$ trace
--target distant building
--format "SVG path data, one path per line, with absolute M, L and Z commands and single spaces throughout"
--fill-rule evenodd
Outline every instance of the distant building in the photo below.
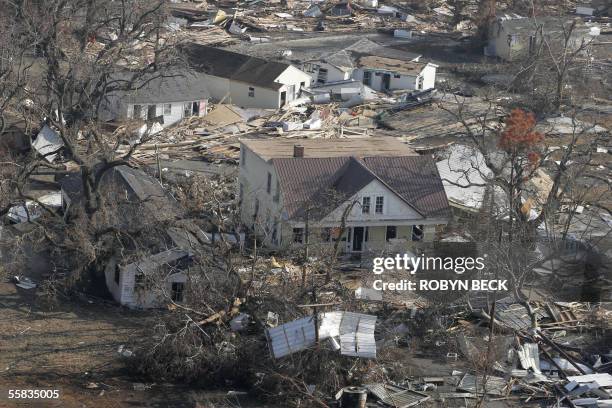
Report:
M 538 49 L 542 36 L 547 39 L 552 47 L 560 44 L 563 38 L 563 32 L 573 23 L 572 19 L 556 17 L 548 17 L 528 18 L 512 15 L 497 18 L 490 26 L 488 43 L 485 49 L 485 55 L 501 58 L 506 61 L 512 61 L 534 52 Z M 570 45 L 570 49 L 577 49 L 583 45 L 590 44 L 594 37 L 599 35 L 599 27 L 590 27 L 580 20 L 576 20 L 576 26 L 572 34 Z
M 357 68 L 353 74 L 353 79 L 360 80 L 366 85 L 377 91 L 407 90 L 426 90 L 435 88 L 435 81 L 437 65 L 430 63 L 426 63 L 407 61 L 403 61 L 391 58 L 372 56 L 364 56 L 359 59 L 357 63 Z
M 332 243 L 338 240 L 342 241 L 340 248 L 343 252 L 356 253 L 394 248 L 408 248 L 416 241 L 433 241 L 437 226 L 448 223 L 450 212 L 449 206 L 440 177 L 431 157 L 417 155 L 403 143 L 389 139 L 373 138 L 367 139 L 318 140 L 269 140 L 242 140 L 239 185 L 240 208 L 242 222 L 253 229 L 270 246 L 280 248 L 303 244 L 306 239 L 306 224 L 309 224 L 309 243 Z M 347 224 L 343 235 L 339 235 L 343 217 Z
M 187 71 L 172 71 L 170 72 L 161 72 L 139 78 L 133 86 L 134 90 L 110 92 L 107 96 L 100 117 L 105 121 L 140 120 L 159 123 L 164 127 L 171 125 L 187 117 L 206 115 L 208 99 L 210 95 L 202 75 Z M 130 80 L 127 74 L 119 80 L 123 81 Z
M 303 70 L 311 75 L 313 82 L 313 87 L 319 87 L 329 84 L 334 84 L 351 79 L 361 82 L 365 85 L 377 91 L 408 90 L 425 90 L 434 88 L 437 65 L 430 63 L 419 62 L 421 55 L 378 44 L 368 39 L 362 39 L 341 50 L 335 51 L 302 61 L 301 66 Z
M 211 97 L 217 101 L 222 101 L 246 108 L 264 108 L 277 109 L 284 106 L 299 97 L 301 88 L 309 88 L 311 83 L 311 76 L 292 65 L 281 62 L 266 60 L 226 50 L 197 44 L 189 44 L 185 49 L 190 65 L 204 76 L 203 82 L 210 92 Z

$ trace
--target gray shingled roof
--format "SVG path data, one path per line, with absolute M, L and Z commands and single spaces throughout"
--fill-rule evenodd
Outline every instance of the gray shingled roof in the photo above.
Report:
M 255 85 L 265 88 L 274 89 L 278 89 L 283 85 L 274 81 L 291 65 L 282 62 L 266 60 L 222 49 L 196 44 L 190 44 L 184 48 L 190 64 L 193 68 L 207 74 Z
M 434 162 L 428 156 L 370 157 L 357 158 L 348 157 L 312 158 L 281 158 L 271 160 L 278 174 L 284 205 L 290 220 L 301 217 L 308 207 L 320 209 L 317 214 L 309 213 L 314 217 L 323 217 L 333 210 L 342 201 L 352 196 L 375 179 L 379 180 L 398 195 L 403 200 L 426 218 L 445 218 L 450 216 L 450 211 L 443 185 Z
M 163 103 L 197 101 L 207 99 L 210 95 L 206 86 L 202 74 L 185 70 L 175 70 L 177 71 L 162 72 L 143 77 L 134 86 L 135 90 L 121 93 L 122 98 L 128 103 L 136 104 Z

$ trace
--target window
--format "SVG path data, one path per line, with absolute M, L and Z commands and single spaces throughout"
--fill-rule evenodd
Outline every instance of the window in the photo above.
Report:
M 273 201 L 277 203 L 278 201 L 279 203 L 280 193 L 280 185 L 277 177 L 275 191 L 273 198 Z
M 382 196 L 377 196 L 376 198 L 375 209 L 375 213 L 378 214 L 383 214 L 384 202 L 384 197 Z
M 422 225 L 414 225 L 412 231 L 412 241 L 421 241 L 423 238 L 424 234 L 423 229 L 424 231 L 424 226 Z
M 163 111 L 163 115 L 171 115 L 172 113 L 172 105 L 170 104 L 164 104 Z
M 363 197 L 362 202 L 362 214 L 369 214 L 370 212 L 370 207 L 371 201 L 370 197 Z
M 363 79 L 362 81 L 364 85 L 371 86 L 372 74 L 372 72 L 370 71 L 364 71 L 363 75 Z
M 272 242 L 275 244 L 279 243 L 278 242 L 278 219 L 279 218 L 275 217 L 273 222 L 274 222 L 272 233 Z
M 293 242 L 296 243 L 303 243 L 304 235 L 304 229 L 302 228 L 293 228 Z
M 133 105 L 133 117 L 134 119 L 138 119 L 142 118 L 142 105 Z
M 417 88 L 418 90 L 422 90 L 424 86 L 424 78 L 423 76 L 419 76 L 417 79 Z
M 327 81 L 328 70 L 324 68 L 319 68 L 317 80 L 317 83 L 322 84 L 326 83 Z
M 139 273 L 135 275 L 135 287 L 137 288 L 141 287 L 145 287 L 144 286 L 145 277 L 143 273 Z
M 321 235 L 320 237 L 322 242 L 329 242 L 331 239 L 331 228 L 322 228 L 321 231 Z
M 155 105 L 148 105 L 147 112 L 147 120 L 149 120 L 150 121 L 155 119 L 157 115 L 157 106 Z
M 399 74 L 394 74 L 394 78 L 401 78 L 401 75 Z
M 184 298 L 184 283 L 182 282 L 173 282 L 172 285 L 171 297 L 172 301 L 177 302 L 182 302 Z
M 269 195 L 271 193 L 272 181 L 272 177 L 271 173 L 268 172 L 267 177 L 267 185 L 266 190 Z
M 255 88 L 253 87 L 249 87 L 248 90 L 248 96 L 251 97 L 255 97 Z
M 254 209 L 253 218 L 256 219 L 258 215 L 259 209 L 259 200 L 257 197 L 255 200 Z
M 120 282 L 120 274 L 121 274 L 119 265 L 116 265 L 115 267 L 114 276 L 114 280 L 116 284 L 119 284 Z
M 305 86 L 305 82 L 300 82 L 300 90 L 304 88 Z
M 192 116 L 193 107 L 193 103 L 192 102 L 188 102 L 184 104 L 184 117 L 188 117 Z
M 386 229 L 386 240 L 389 241 L 390 239 L 394 239 L 397 238 L 397 227 L 395 226 L 387 226 Z

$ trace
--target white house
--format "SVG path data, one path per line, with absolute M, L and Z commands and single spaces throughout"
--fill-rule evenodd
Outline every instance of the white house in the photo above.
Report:
M 329 83 L 344 81 L 350 79 L 354 68 L 352 58 L 349 51 L 345 50 L 340 51 L 321 58 L 308 60 L 301 63 L 301 69 L 311 76 L 313 86 Z
M 599 29 L 595 26 L 590 27 L 580 20 L 548 16 L 548 17 L 527 18 L 515 15 L 507 15 L 496 18 L 489 28 L 488 43 L 484 51 L 486 56 L 497 57 L 506 61 L 513 61 L 535 51 L 539 47 L 538 42 L 544 36 L 553 48 L 563 41 L 564 32 L 575 22 L 577 26 L 573 29 L 570 44 L 570 49 L 577 49 L 582 46 L 588 46 L 599 33 Z
M 107 265 L 105 272 L 105 278 L 107 287 L 116 302 L 132 308 L 146 308 L 159 307 L 166 303 L 174 302 L 180 303 L 185 301 L 185 287 L 187 283 L 187 276 L 181 269 L 182 265 L 188 262 L 191 254 L 183 249 L 176 248 L 158 253 L 126 265 L 122 265 L 114 257 Z
M 382 45 L 365 38 L 363 38 L 341 50 L 336 50 L 318 55 L 314 58 L 301 59 L 300 65 L 303 70 L 311 75 L 313 88 L 331 84 L 342 84 L 351 79 L 358 81 L 377 91 L 398 90 L 423 90 L 435 88 L 436 65 L 429 63 L 419 63 L 421 55 L 403 50 Z
M 398 59 L 374 56 L 362 56 L 357 63 L 357 67 L 353 72 L 353 79 L 362 81 L 366 85 L 375 90 L 381 91 L 398 90 L 425 90 L 435 88 L 435 81 L 437 65 L 430 63 L 396 60 Z
M 342 251 L 354 253 L 400 247 L 409 248 L 416 241 L 430 241 L 434 239 L 436 226 L 447 223 L 450 215 L 449 207 L 442 183 L 431 157 L 417 155 L 403 143 L 389 138 L 365 138 L 367 139 L 313 140 L 300 140 L 299 145 L 293 140 L 241 140 L 241 152 L 239 186 L 240 207 L 242 222 L 253 229 L 269 246 L 281 248 L 305 243 L 307 223 L 309 243 L 326 244 L 341 240 Z M 346 228 L 342 234 L 339 228 L 344 217 Z
M 302 88 L 309 88 L 311 83 L 311 76 L 292 65 L 282 62 L 266 60 L 222 49 L 196 44 L 190 44 L 185 49 L 189 62 L 193 68 L 202 73 L 204 83 L 213 99 L 247 108 L 264 108 L 277 109 L 299 97 Z
M 130 87 L 134 90 L 126 91 L 116 91 L 108 94 L 99 117 L 106 121 L 113 120 L 140 119 L 148 121 L 157 121 L 164 127 L 171 125 L 186 117 L 195 116 L 204 116 L 207 110 L 208 90 L 201 74 L 187 71 L 173 71 L 169 72 L 161 72 L 140 78 Z M 126 74 L 125 78 L 119 79 L 124 81 L 130 79 Z

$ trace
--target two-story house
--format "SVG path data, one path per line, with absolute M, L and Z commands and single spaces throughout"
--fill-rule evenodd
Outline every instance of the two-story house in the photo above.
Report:
M 450 216 L 449 206 L 439 174 L 431 157 L 417 155 L 403 143 L 391 138 L 367 138 L 363 139 L 307 140 L 241 140 L 239 195 L 242 222 L 254 230 L 271 247 L 282 248 L 305 243 L 333 243 L 340 239 L 341 251 L 354 253 L 395 248 L 399 242 L 401 247 L 408 248 L 416 241 L 433 241 L 437 226 L 447 224 Z

